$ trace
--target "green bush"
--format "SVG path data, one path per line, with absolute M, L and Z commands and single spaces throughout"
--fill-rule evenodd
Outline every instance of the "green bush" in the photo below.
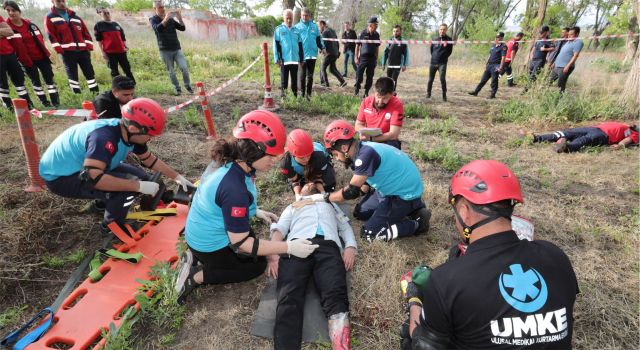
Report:
M 136 13 L 144 9 L 148 9 L 152 8 L 153 4 L 152 0 L 116 0 L 113 6 L 117 9 L 133 13 Z
M 591 63 L 592 65 L 604 70 L 610 73 L 625 73 L 630 71 L 631 67 L 631 63 L 623 64 L 621 61 L 608 59 L 603 57 L 595 58 Z
M 439 145 L 434 148 L 429 150 L 422 144 L 415 144 L 411 150 L 412 154 L 417 158 L 421 160 L 434 162 L 440 164 L 445 169 L 449 171 L 455 171 L 472 159 L 459 153 L 450 139 L 444 139 Z
M 590 92 L 583 92 L 574 94 L 570 93 L 561 94 L 554 88 L 538 88 L 530 91 L 527 95 L 512 98 L 500 107 L 495 120 L 502 122 L 511 122 L 522 123 L 536 120 L 544 122 L 578 122 L 599 119 L 621 119 L 632 113 L 632 108 L 610 95 Z
M 354 119 L 357 115 L 361 101 L 357 96 L 347 95 L 332 93 L 327 93 L 322 95 L 314 94 L 309 102 L 303 98 L 297 98 L 291 95 L 287 95 L 286 98 L 282 100 L 281 105 L 286 109 L 292 110 L 309 114 L 324 114 L 336 118 L 340 118 L 350 120 Z
M 269 36 L 273 36 L 275 29 L 281 22 L 278 18 L 269 15 L 267 16 L 257 17 L 253 18 L 253 22 L 255 23 L 258 35 Z

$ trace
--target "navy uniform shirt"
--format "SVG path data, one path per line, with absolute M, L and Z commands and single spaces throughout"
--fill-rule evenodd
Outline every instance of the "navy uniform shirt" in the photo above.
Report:
M 378 48 L 381 43 L 362 43 L 364 44 L 357 44 L 360 45 L 360 58 L 377 58 Z M 368 29 L 364 29 L 361 33 L 358 39 L 363 40 L 380 40 L 380 36 L 378 32 L 370 33 Z
M 84 159 L 93 159 L 104 162 L 107 166 L 107 172 L 114 169 L 125 160 L 130 151 L 140 156 L 148 151 L 147 145 L 125 144 L 121 134 L 120 119 L 97 119 L 77 124 L 67 129 L 51 143 L 43 155 L 39 165 L 39 174 L 47 181 L 53 181 L 60 177 L 67 176 L 78 173 L 83 170 Z
M 547 56 L 547 55 L 549 51 L 541 51 L 542 48 L 547 49 L 553 47 L 552 43 L 549 41 L 537 41 L 534 46 L 534 50 L 532 58 L 532 60 L 546 60 Z
M 496 45 L 494 44 L 490 49 L 490 55 L 487 64 L 499 64 L 501 63 L 501 59 L 502 57 L 506 57 L 507 51 L 507 47 L 504 43 L 500 43 Z
M 563 251 L 552 243 L 540 240 L 534 241 L 520 240 L 514 231 L 506 231 L 482 238 L 470 244 L 465 254 L 447 262 L 433 270 L 424 291 L 421 325 L 434 333 L 450 339 L 449 349 L 514 349 L 518 348 L 537 349 L 571 349 L 573 321 L 573 308 L 578 290 L 577 280 L 570 261 Z

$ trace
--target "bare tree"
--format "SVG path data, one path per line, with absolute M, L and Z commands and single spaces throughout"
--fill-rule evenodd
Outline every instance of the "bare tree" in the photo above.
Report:
M 450 25 L 453 40 L 457 40 L 459 35 L 461 34 L 467 21 L 471 16 L 473 14 L 477 4 L 477 0 L 453 0 L 456 2 L 453 4 L 452 15 L 452 21 Z
M 538 38 L 538 34 L 544 22 L 546 14 L 547 4 L 547 0 L 539 0 L 538 3 L 537 16 L 532 26 L 531 37 L 532 40 L 536 40 Z M 525 69 L 529 67 L 529 66 L 535 45 L 534 41 L 529 48 L 529 53 L 525 62 Z
M 638 52 L 640 37 L 632 35 L 639 32 L 639 23 L 640 13 L 636 12 L 634 16 L 630 19 L 628 28 L 628 32 L 629 36 L 627 38 L 625 57 L 624 56 L 623 64 L 631 62 L 636 55 L 640 56 Z M 636 2 L 636 6 L 640 6 L 637 1 Z

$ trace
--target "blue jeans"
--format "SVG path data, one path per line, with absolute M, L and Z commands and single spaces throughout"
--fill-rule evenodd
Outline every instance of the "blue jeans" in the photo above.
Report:
M 361 234 L 375 236 L 379 233 L 388 230 L 393 238 L 398 238 L 410 236 L 414 234 L 417 228 L 417 221 L 407 218 L 408 215 L 425 206 L 421 198 L 410 200 L 404 200 L 396 196 L 381 196 L 378 191 L 371 189 L 356 206 L 353 213 L 355 218 L 366 222 L 362 227 Z
M 166 50 L 160 50 L 160 54 L 162 59 L 165 64 L 167 70 L 172 83 L 177 91 L 181 90 L 175 71 L 174 67 L 174 63 L 178 63 L 177 64 L 182 73 L 185 88 L 190 88 L 190 80 L 188 68 L 186 59 L 184 55 L 181 50 L 168 51 Z
M 351 62 L 354 72 L 357 71 L 357 67 L 354 61 L 354 56 L 355 54 L 353 50 L 348 50 L 344 52 L 343 64 L 344 66 L 343 73 L 344 71 L 343 76 L 347 76 L 349 62 Z
M 51 192 L 66 198 L 89 199 L 98 199 L 104 201 L 106 205 L 104 216 L 104 223 L 108 224 L 114 221 L 118 223 L 121 227 L 124 227 L 124 222 L 133 198 L 136 192 L 113 192 L 103 191 L 95 189 L 92 183 L 80 179 L 79 173 L 75 173 L 70 175 L 61 177 L 51 181 L 45 181 L 47 187 Z M 134 179 L 149 180 L 149 175 L 143 170 L 126 163 L 122 163 L 114 169 L 104 173 L 119 178 L 130 178 Z

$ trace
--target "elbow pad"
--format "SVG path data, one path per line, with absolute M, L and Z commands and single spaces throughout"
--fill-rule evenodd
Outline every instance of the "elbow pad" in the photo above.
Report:
M 260 240 L 256 237 L 254 231 L 250 230 L 249 234 L 244 238 L 235 244 L 230 242 L 228 246 L 235 254 L 242 256 L 247 256 L 252 258 L 256 263 L 258 256 L 257 254 L 259 246 L 259 242 Z M 240 246 L 250 237 L 254 239 L 253 242 L 252 249 L 251 253 L 247 254 L 241 251 Z
M 346 188 L 342 189 L 342 195 L 344 199 L 348 200 L 355 199 L 359 197 L 361 193 L 360 188 L 351 184 Z
M 436 334 L 428 329 L 422 325 L 418 325 L 414 330 L 412 337 L 412 350 L 443 350 L 448 349 L 449 340 L 448 336 L 443 336 Z
M 88 182 L 95 186 L 105 174 L 103 169 L 97 167 L 89 166 L 85 166 L 84 168 L 83 166 L 83 170 L 79 175 L 79 179 L 84 183 Z M 89 173 L 90 170 L 95 170 L 93 169 L 103 171 L 94 178 L 93 179 Z

